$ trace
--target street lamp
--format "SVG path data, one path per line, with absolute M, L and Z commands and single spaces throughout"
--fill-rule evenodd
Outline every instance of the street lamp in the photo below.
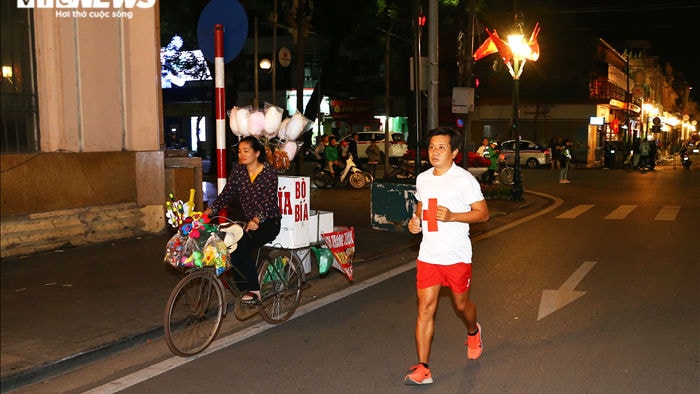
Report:
M 519 80 L 527 60 L 537 61 L 539 57 L 539 45 L 537 42 L 537 36 L 539 33 L 539 24 L 536 24 L 529 41 L 526 41 L 522 33 L 509 34 L 507 42 L 502 41 L 494 28 L 493 32 L 486 30 L 489 36 L 473 55 L 475 61 L 493 53 L 498 52 L 501 58 L 508 68 L 510 74 L 513 79 L 513 88 L 512 103 L 513 107 L 512 118 L 512 130 L 515 140 L 514 175 L 514 182 L 512 190 L 512 199 L 517 200 L 522 199 L 523 190 L 522 183 L 522 178 L 520 168 L 520 137 L 518 125 L 519 103 Z

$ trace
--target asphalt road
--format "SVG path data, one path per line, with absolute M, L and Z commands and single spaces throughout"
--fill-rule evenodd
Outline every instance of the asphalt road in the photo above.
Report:
M 695 172 L 661 166 L 653 173 L 577 169 L 570 173 L 571 184 L 557 184 L 554 170 L 523 171 L 525 188 L 557 197 L 555 208 L 517 226 L 475 240 L 474 278 L 472 296 L 479 308 L 479 320 L 483 328 L 485 351 L 478 361 L 465 359 L 464 329 L 452 311 L 448 297 L 441 298 L 430 365 L 435 383 L 421 390 L 428 392 L 518 393 L 696 393 L 700 384 L 700 275 L 697 233 L 700 220 L 700 176 Z M 102 378 L 88 387 L 73 383 L 77 393 L 94 386 L 97 392 L 123 391 L 129 393 L 172 392 L 227 392 L 250 393 L 277 392 L 347 393 L 406 392 L 416 389 L 402 385 L 405 368 L 416 361 L 413 337 L 415 314 L 414 270 L 411 263 L 416 251 L 409 248 L 393 253 L 398 265 L 393 271 L 338 290 L 331 299 L 316 301 L 299 310 L 296 318 L 280 326 L 252 325 L 247 330 L 222 337 L 200 358 L 184 359 L 161 354 L 156 357 L 133 349 L 103 364 L 63 378 L 90 381 L 89 373 L 98 374 L 97 368 L 119 370 L 119 374 Z M 61 378 L 50 382 L 52 390 L 60 388 Z

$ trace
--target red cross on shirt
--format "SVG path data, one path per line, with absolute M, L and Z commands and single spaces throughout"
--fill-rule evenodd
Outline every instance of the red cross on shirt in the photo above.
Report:
M 423 211 L 422 219 L 427 221 L 428 227 L 428 232 L 433 232 L 438 231 L 438 227 L 437 220 L 436 216 L 438 207 L 436 198 L 428 198 L 428 209 Z

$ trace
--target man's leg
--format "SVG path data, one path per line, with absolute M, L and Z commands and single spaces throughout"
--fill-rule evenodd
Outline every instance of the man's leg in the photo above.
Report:
M 441 285 L 438 285 L 418 290 L 417 292 L 418 298 L 418 312 L 415 336 L 417 353 L 419 362 L 428 364 L 430 355 L 431 347 L 434 331 L 434 317 L 437 305 L 437 302 Z
M 470 289 L 468 287 L 465 292 L 458 293 L 452 292 L 453 297 L 456 310 L 461 313 L 467 328 L 467 337 L 465 344 L 467 347 L 467 359 L 477 359 L 481 356 L 483 349 L 483 343 L 481 337 L 481 328 L 477 321 L 477 310 L 476 306 L 469 298 Z
M 463 316 L 465 323 L 467 329 L 469 333 L 473 333 L 477 331 L 477 309 L 475 304 L 469 299 L 470 288 L 467 288 L 467 290 L 461 293 L 456 293 L 453 291 L 452 293 L 456 310 Z

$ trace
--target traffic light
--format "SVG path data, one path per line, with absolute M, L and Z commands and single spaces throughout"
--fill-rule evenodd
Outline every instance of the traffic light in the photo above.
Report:
M 480 83 L 479 78 L 472 74 L 471 79 L 471 85 L 474 89 L 474 102 L 477 102 L 479 98 L 479 92 L 478 87 L 479 89 Z
M 419 27 L 424 27 L 426 22 L 426 16 L 422 14 L 418 16 L 417 21 Z

